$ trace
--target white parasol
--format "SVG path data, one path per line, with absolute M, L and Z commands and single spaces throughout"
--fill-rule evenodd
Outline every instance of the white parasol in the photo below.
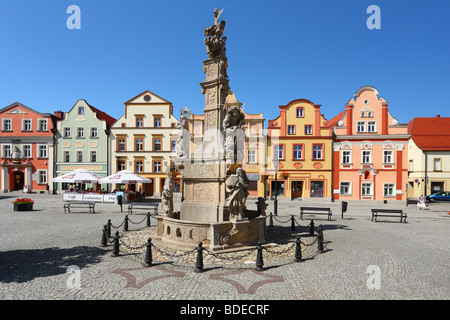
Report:
M 95 183 L 100 181 L 103 177 L 100 176 L 96 174 L 92 173 L 85 169 L 77 169 L 69 173 L 57 177 L 53 179 L 53 182 L 70 183 Z
M 143 177 L 132 172 L 128 170 L 118 171 L 117 173 L 107 177 L 101 178 L 100 184 L 101 183 L 102 184 L 106 183 L 115 184 L 126 184 L 147 183 L 152 183 L 152 180 L 148 178 Z

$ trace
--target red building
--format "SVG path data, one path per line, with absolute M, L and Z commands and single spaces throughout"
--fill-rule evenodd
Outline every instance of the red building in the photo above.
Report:
M 37 192 L 49 190 L 51 192 L 53 188 L 52 180 L 54 171 L 54 126 L 56 117 L 52 114 L 39 112 L 20 103 L 16 102 L 0 110 L 1 131 L 0 138 L 0 172 L 1 192 L 5 192 L 28 189 L 30 191 Z

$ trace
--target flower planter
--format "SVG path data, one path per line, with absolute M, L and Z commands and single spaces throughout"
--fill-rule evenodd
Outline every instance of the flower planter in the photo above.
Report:
M 33 204 L 14 204 L 14 211 L 32 211 L 33 209 Z

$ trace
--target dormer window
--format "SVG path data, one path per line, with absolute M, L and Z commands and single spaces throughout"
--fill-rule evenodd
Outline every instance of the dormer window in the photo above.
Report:
M 85 107 L 82 106 L 78 107 L 78 114 L 84 114 L 84 108 Z

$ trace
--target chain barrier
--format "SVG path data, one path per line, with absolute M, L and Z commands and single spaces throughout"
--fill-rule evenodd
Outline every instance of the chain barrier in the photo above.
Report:
M 274 251 L 264 247 L 263 246 L 263 250 L 265 250 L 265 251 L 274 255 L 280 255 L 284 254 L 288 252 L 295 247 L 296 243 L 294 243 L 296 242 L 292 243 L 289 247 L 282 251 Z
M 152 247 L 156 249 L 159 252 L 164 255 L 174 258 L 180 258 L 178 257 L 186 256 L 192 253 L 197 249 L 195 248 L 193 249 L 180 254 L 174 254 L 167 252 L 164 251 L 159 248 L 152 243 Z

